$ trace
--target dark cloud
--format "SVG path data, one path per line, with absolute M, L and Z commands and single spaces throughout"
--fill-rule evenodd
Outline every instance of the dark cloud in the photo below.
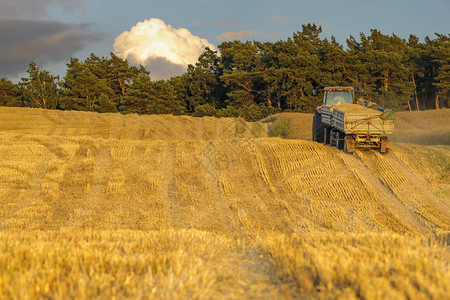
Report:
M 18 18 L 25 19 L 36 19 L 41 17 L 47 14 L 47 8 L 53 5 L 58 5 L 62 6 L 64 10 L 68 12 L 72 12 L 83 7 L 90 0 L 79 0 L 75 1 L 71 0 L 0 0 L 0 17 Z
M 68 59 L 76 52 L 83 49 L 87 43 L 98 41 L 101 39 L 99 34 L 94 34 L 89 31 L 89 25 L 85 24 L 69 24 L 55 21 L 31 20 L 0 19 L 0 77 L 6 76 L 9 77 L 15 76 L 21 72 L 25 71 L 30 61 L 35 60 L 40 64 L 57 63 Z
M 154 58 L 149 58 L 145 61 L 144 66 L 150 71 L 150 75 L 152 80 L 157 80 L 168 79 L 174 76 L 182 75 L 186 72 L 186 68 L 182 65 L 174 63 L 163 57 L 152 57 Z
M 130 63 L 137 66 L 141 64 L 150 72 L 150 76 L 152 80 L 162 80 L 169 79 L 174 76 L 182 75 L 182 74 L 186 73 L 186 67 L 182 65 L 173 62 L 163 57 L 149 57 L 143 61 L 138 57 L 134 54 L 130 54 L 127 59 Z

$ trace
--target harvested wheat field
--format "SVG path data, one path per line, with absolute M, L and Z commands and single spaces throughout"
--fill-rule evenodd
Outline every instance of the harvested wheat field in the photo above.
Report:
M 372 151 L 358 151 L 352 155 L 309 141 L 311 115 L 281 114 L 257 123 L 248 123 L 240 119 L 226 119 L 105 114 L 0 107 L 0 298 L 103 299 L 145 298 L 184 299 L 290 298 L 443 299 L 448 297 L 450 277 L 450 147 L 445 139 L 428 140 L 418 145 L 426 131 L 432 131 L 435 120 L 440 118 L 440 132 L 449 132 L 449 110 L 398 114 L 398 142 L 408 134 L 418 139 L 407 144 L 394 142 L 388 156 Z M 270 137 L 277 120 L 289 119 L 287 127 L 293 139 Z M 408 133 L 408 121 L 425 118 L 424 124 L 419 123 Z

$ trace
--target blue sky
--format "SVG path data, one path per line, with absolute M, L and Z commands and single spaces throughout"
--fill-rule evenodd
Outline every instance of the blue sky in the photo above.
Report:
M 0 77 L 6 76 L 11 79 L 20 77 L 27 68 L 29 62 L 33 60 L 55 74 L 64 76 L 66 63 L 70 57 L 85 58 L 92 52 L 99 56 L 108 56 L 114 49 L 115 39 L 122 33 L 129 30 L 139 22 L 154 18 L 164 22 L 166 33 L 164 37 L 173 40 L 166 35 L 180 35 L 179 28 L 186 28 L 192 35 L 187 38 L 187 45 L 180 37 L 174 40 L 165 51 L 180 51 L 176 48 L 188 48 L 191 40 L 197 42 L 200 38 L 215 46 L 228 39 L 269 41 L 284 40 L 295 32 L 301 30 L 301 24 L 315 23 L 323 27 L 322 37 L 335 36 L 342 45 L 350 34 L 356 37 L 362 32 L 369 34 L 371 29 L 377 29 L 386 34 L 394 33 L 403 38 L 407 38 L 411 33 L 422 39 L 426 36 L 434 37 L 434 32 L 448 34 L 450 30 L 450 0 L 431 0 L 427 1 L 411 0 L 341 0 L 305 0 L 293 1 L 243 0 L 239 1 L 193 0 L 189 1 L 175 0 L 158 1 L 130 0 L 126 1 L 110 0 L 0 0 L 0 39 L 5 41 L 0 47 Z M 168 56 L 158 63 L 149 58 L 159 54 L 151 53 L 142 60 L 135 59 L 140 53 L 130 53 L 123 44 L 118 51 L 132 63 L 141 63 L 153 69 L 152 73 L 157 77 L 157 65 L 171 71 L 167 63 L 174 63 Z M 163 37 L 152 35 L 146 37 L 127 37 L 127 43 L 148 43 Z M 196 55 L 196 50 L 178 66 L 185 67 L 186 61 Z M 36 32 L 30 37 L 29 31 Z M 180 57 L 185 54 L 174 53 Z

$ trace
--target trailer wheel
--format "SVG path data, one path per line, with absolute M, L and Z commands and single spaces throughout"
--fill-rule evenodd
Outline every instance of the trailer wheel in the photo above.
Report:
M 336 148 L 342 150 L 344 147 L 344 138 L 345 134 L 343 132 L 337 131 L 336 136 Z
M 337 137 L 337 131 L 333 129 L 330 130 L 330 134 L 329 145 L 333 147 L 337 146 L 336 145 Z
M 343 149 L 344 153 L 348 153 L 350 154 L 354 153 L 355 149 L 355 143 L 354 138 L 350 135 L 346 135 L 344 138 L 344 145 Z
M 388 154 L 389 152 L 389 142 L 388 137 L 384 136 L 383 135 L 380 139 L 380 153 L 384 154 Z
M 324 135 L 324 124 L 323 124 L 321 119 L 321 115 L 316 111 L 316 112 L 313 117 L 312 128 L 312 140 L 316 142 L 323 143 Z

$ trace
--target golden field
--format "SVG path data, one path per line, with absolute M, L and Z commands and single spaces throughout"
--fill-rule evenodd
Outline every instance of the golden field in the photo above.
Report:
M 248 123 L 240 119 L 226 119 L 161 116 L 143 116 L 10 108 L 0 108 L 0 298 L 23 299 L 41 298 L 62 299 L 184 298 L 205 299 L 228 298 L 288 298 L 443 299 L 449 294 L 450 270 L 449 234 L 450 230 L 450 147 L 446 141 L 450 116 L 449 110 L 398 114 L 393 141 L 412 142 L 416 144 L 392 143 L 391 152 L 386 156 L 374 151 L 359 151 L 353 156 L 310 141 L 311 115 L 286 114 L 256 123 Z M 292 140 L 270 137 L 271 127 L 278 118 L 288 119 Z M 415 119 L 419 120 L 408 132 L 408 125 Z

